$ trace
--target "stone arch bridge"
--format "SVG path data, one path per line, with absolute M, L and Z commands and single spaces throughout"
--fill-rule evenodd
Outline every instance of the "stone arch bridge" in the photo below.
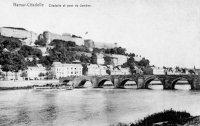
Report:
M 103 86 L 106 81 L 111 81 L 115 88 L 124 88 L 125 83 L 128 81 L 134 81 L 136 84 L 138 89 L 147 89 L 151 81 L 156 80 L 160 80 L 163 86 L 163 89 L 174 89 L 176 82 L 183 79 L 188 81 L 188 82 L 193 90 L 200 90 L 200 77 L 197 75 L 111 75 L 107 76 L 75 76 L 60 78 L 60 83 L 63 83 L 72 82 L 72 83 L 75 88 L 79 88 L 83 87 L 86 82 L 89 81 L 91 82 L 94 88 L 99 88 Z

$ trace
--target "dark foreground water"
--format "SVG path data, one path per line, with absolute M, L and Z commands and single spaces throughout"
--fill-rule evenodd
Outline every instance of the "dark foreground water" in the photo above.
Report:
M 50 126 L 104 126 L 121 122 L 127 123 L 135 121 L 155 112 L 163 111 L 164 109 L 168 109 L 172 108 L 176 110 L 185 110 L 189 112 L 193 115 L 200 115 L 200 92 L 196 92 L 188 90 L 190 85 L 185 85 L 175 86 L 180 90 L 170 91 L 163 90 L 161 85 L 156 86 L 151 86 L 152 90 L 123 89 L 97 89 L 91 88 L 68 90 L 20 90 L 0 91 L 0 125 L 15 125 Z

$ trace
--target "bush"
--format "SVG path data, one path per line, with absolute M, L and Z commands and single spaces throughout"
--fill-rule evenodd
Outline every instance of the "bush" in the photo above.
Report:
M 161 112 L 150 115 L 146 117 L 142 120 L 141 120 L 134 124 L 133 122 L 130 126 L 152 126 L 154 123 L 163 122 L 167 121 L 169 125 L 173 125 L 178 124 L 182 125 L 186 123 L 189 117 L 190 119 L 191 115 L 188 113 L 184 111 L 185 112 L 175 111 L 171 109 L 169 110 L 168 110 Z

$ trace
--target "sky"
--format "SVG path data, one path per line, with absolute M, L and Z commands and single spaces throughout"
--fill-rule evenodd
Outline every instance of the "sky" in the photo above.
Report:
M 45 0 L 0 0 L 0 27 L 6 26 L 21 27 L 39 33 L 47 30 L 51 32 L 60 34 L 65 33 L 70 33 L 82 36 L 83 38 L 92 39 L 96 42 L 115 43 L 127 49 L 128 51 L 149 59 L 151 64 L 157 66 L 177 66 L 194 68 L 192 67 L 200 68 L 200 0 L 48 0 L 48 2 Z M 92 5 L 89 7 L 49 7 L 49 4 L 64 4 L 68 5 L 73 4 L 85 4 Z M 23 4 L 24 3 L 43 3 L 45 7 L 14 7 L 13 3 Z M 84 33 L 88 32 L 88 34 Z

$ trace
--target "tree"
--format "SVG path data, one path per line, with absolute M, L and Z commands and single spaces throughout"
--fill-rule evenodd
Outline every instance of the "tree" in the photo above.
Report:
M 0 80 L 5 78 L 5 74 L 4 73 L 0 71 Z
M 135 66 L 135 61 L 133 56 L 132 56 L 128 58 L 126 63 L 123 64 L 122 67 L 129 67 L 130 71 L 130 72 L 133 76 L 134 73 L 136 73 Z
M 109 75 L 111 75 L 111 71 L 108 69 L 107 68 L 106 73 Z
M 45 74 L 43 73 L 39 73 L 39 75 L 38 75 L 40 78 L 45 76 Z
M 24 78 L 26 78 L 28 76 L 27 72 L 23 71 L 20 76 Z
M 0 43 L 1 49 L 0 47 L 1 50 L 5 48 L 9 50 L 10 51 L 14 51 L 16 49 L 21 47 L 22 45 L 22 43 L 19 39 L 11 37 L 6 37 L 0 36 Z
M 91 60 L 92 65 L 93 64 L 97 64 L 97 57 L 96 53 L 92 53 Z
M 66 49 L 70 47 L 75 47 L 76 45 L 76 43 L 72 41 L 67 41 L 56 39 L 54 39 L 50 44 L 51 46 L 55 46 L 57 48 L 65 48 Z
M 31 54 L 34 56 L 38 57 L 40 59 L 42 56 L 42 51 L 40 49 L 34 48 Z
M 87 74 L 88 70 L 87 64 L 82 64 L 83 69 L 82 70 L 82 74 L 85 75 Z
M 83 54 L 80 56 L 80 61 L 83 63 L 90 63 L 90 58 L 87 56 Z
M 153 69 L 150 67 L 144 67 L 143 69 L 142 67 L 143 74 L 148 75 L 153 75 Z
M 45 56 L 41 58 L 39 62 L 40 63 L 48 69 L 51 68 L 51 67 L 53 63 L 53 61 L 51 56 Z
M 35 56 L 39 58 L 43 57 L 42 56 L 42 51 L 39 49 L 31 47 L 32 46 L 23 45 L 18 52 L 20 54 L 24 56 L 25 57 L 31 56 Z
M 46 78 L 44 79 L 54 79 L 55 77 L 55 76 L 52 71 L 48 71 L 46 74 Z
M 20 70 L 25 70 L 27 68 L 26 63 L 23 56 L 17 53 L 5 52 L 0 56 L 0 65 L 2 65 L 2 71 L 5 71 L 6 73 L 6 78 L 7 76 L 7 72 L 9 71 L 17 73 Z M 18 76 L 14 76 L 16 77 Z M 14 78 L 16 79 L 18 78 Z
M 23 45 L 18 52 L 20 54 L 24 56 L 25 57 L 27 57 L 32 54 L 33 50 L 33 48 L 29 46 L 25 45 Z
M 112 57 L 108 56 L 104 56 L 104 59 L 105 63 L 103 64 L 108 65 L 114 64 L 112 62 Z
M 43 39 L 39 39 L 41 40 L 36 40 L 34 44 L 36 45 L 43 46 L 43 47 L 47 45 L 46 44 L 47 42 Z
M 191 69 L 187 71 L 191 74 L 195 74 L 194 70 L 191 70 Z
M 140 66 L 144 66 L 145 67 L 149 66 L 149 62 L 150 63 L 148 59 L 142 58 L 143 59 L 139 61 L 138 64 Z
M 46 75 L 43 73 L 39 73 L 39 75 L 37 76 L 42 77 Z
M 33 56 L 33 60 L 31 61 L 28 59 L 26 62 L 27 66 L 37 66 L 38 62 L 35 56 L 34 58 Z
M 126 51 L 126 49 L 121 47 L 117 47 L 116 49 L 116 53 L 121 55 L 125 55 Z
M 131 57 L 135 57 L 135 54 L 133 53 L 129 53 L 128 56 Z

